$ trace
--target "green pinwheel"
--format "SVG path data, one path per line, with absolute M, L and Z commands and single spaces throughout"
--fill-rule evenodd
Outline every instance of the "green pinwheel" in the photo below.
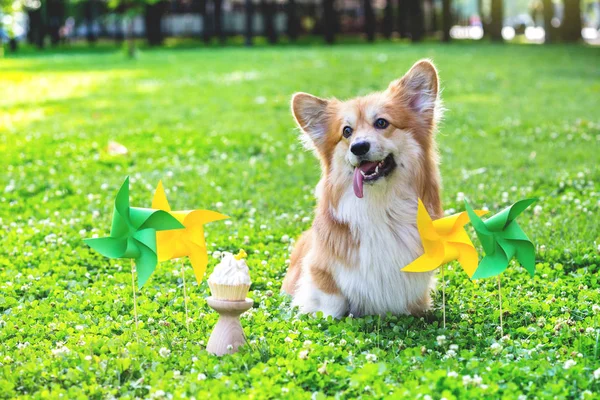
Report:
M 519 262 L 529 273 L 533 277 L 535 273 L 535 246 L 514 219 L 538 199 L 525 199 L 517 202 L 495 215 L 483 221 L 473 210 L 465 199 L 465 204 L 468 215 L 485 252 L 484 256 L 472 277 L 474 279 L 485 278 L 499 275 L 507 268 L 511 259 L 515 257 Z
M 115 201 L 112 225 L 109 237 L 85 239 L 84 242 L 104 256 L 111 258 L 127 258 L 134 259 L 137 267 L 138 277 L 138 286 L 142 287 L 154 271 L 158 261 L 157 253 L 156 232 L 165 230 L 180 229 L 184 227 L 178 220 L 165 211 L 145 208 L 131 207 L 129 201 L 129 177 L 127 177 L 118 192 Z

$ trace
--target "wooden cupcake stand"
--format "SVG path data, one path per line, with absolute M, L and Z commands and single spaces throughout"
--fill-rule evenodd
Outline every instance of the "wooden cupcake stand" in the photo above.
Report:
M 211 296 L 206 299 L 209 306 L 219 313 L 219 318 L 208 341 L 207 348 L 208 352 L 218 356 L 235 353 L 241 345 L 246 344 L 245 336 L 240 321 L 240 315 L 251 308 L 254 300 L 247 298 L 241 301 L 234 301 L 218 300 Z

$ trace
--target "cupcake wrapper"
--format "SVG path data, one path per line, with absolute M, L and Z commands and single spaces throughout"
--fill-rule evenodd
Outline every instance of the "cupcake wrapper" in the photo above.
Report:
M 216 299 L 220 300 L 233 301 L 240 301 L 245 299 L 251 285 L 230 285 L 216 284 L 209 281 L 208 283 L 211 291 L 212 296 Z

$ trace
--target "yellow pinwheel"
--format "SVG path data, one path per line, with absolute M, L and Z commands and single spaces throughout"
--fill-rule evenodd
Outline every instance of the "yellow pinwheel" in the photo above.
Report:
M 163 261 L 188 256 L 190 259 L 198 284 L 200 284 L 207 267 L 208 262 L 208 258 L 204 234 L 204 224 L 229 218 L 228 216 L 213 211 L 205 210 L 171 211 L 163 186 L 162 181 L 159 181 L 152 203 L 152 208 L 166 211 L 184 225 L 184 229 L 168 231 L 157 232 L 158 261 Z
M 453 260 L 457 260 L 470 278 L 474 275 L 478 262 L 478 254 L 464 228 L 469 221 L 468 212 L 463 212 L 439 219 L 432 220 L 420 198 L 418 202 L 417 224 L 424 250 L 424 254 L 401 270 L 407 272 L 425 272 L 433 270 Z M 476 210 L 475 213 L 479 216 L 486 214 L 486 211 Z

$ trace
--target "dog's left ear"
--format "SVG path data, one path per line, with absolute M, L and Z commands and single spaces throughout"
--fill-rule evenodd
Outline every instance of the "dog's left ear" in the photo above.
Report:
M 388 90 L 402 102 L 406 106 L 419 115 L 427 125 L 432 125 L 435 121 L 435 110 L 438 101 L 439 83 L 437 71 L 432 62 L 428 60 L 419 60 L 413 66 L 401 79 L 394 81 L 389 85 Z

